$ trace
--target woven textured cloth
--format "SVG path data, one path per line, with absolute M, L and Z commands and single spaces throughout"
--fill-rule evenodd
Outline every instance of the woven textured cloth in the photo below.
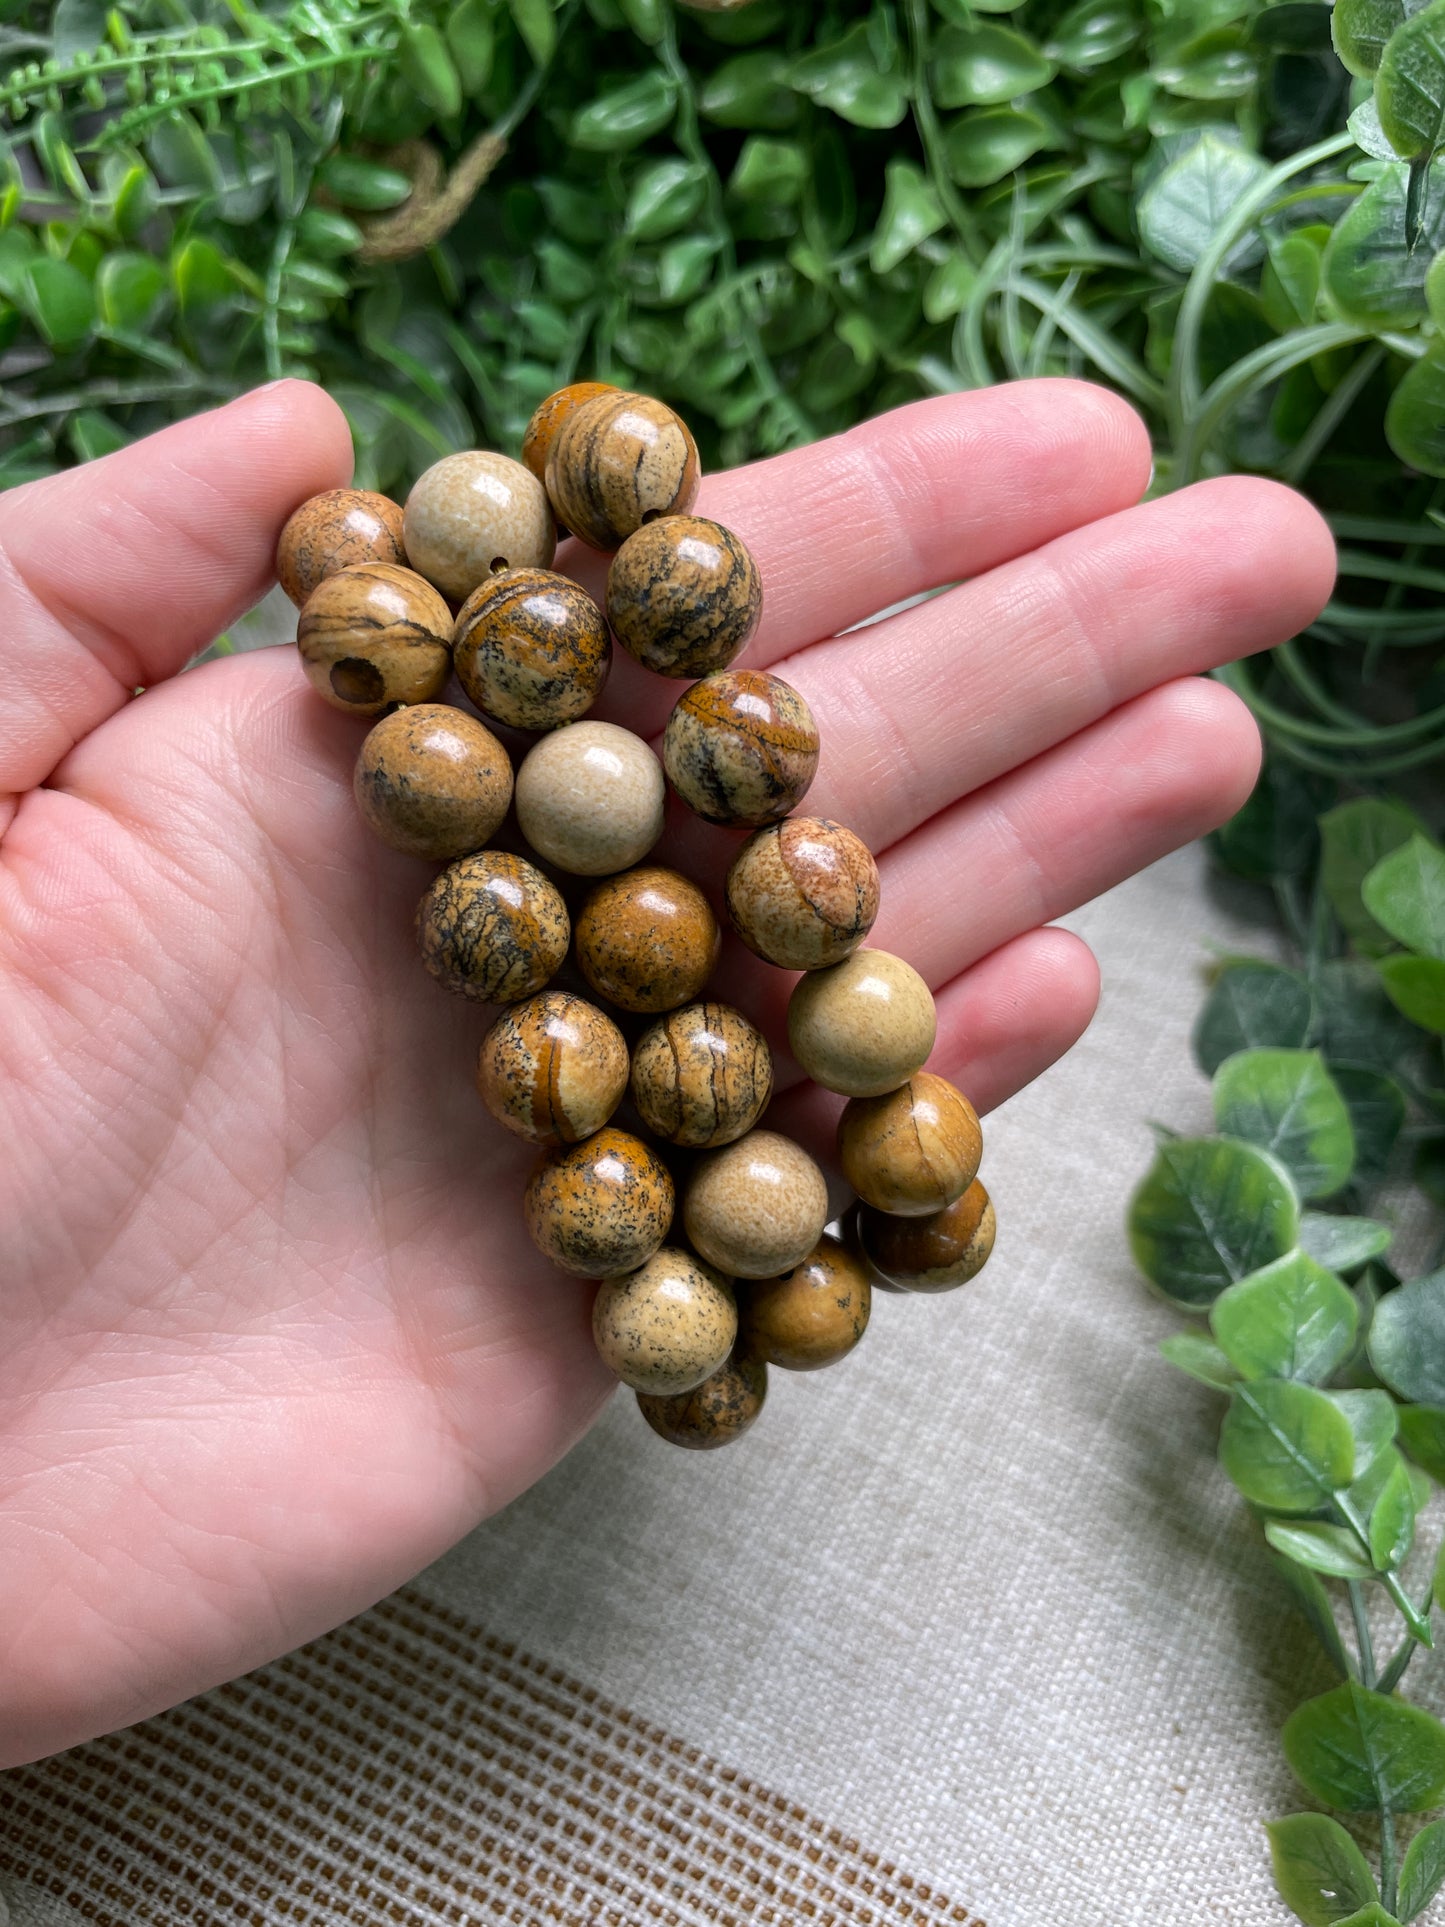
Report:
M 1127 1194 L 1151 1156 L 1146 1119 L 1206 1126 L 1207 1088 L 1190 1068 L 1186 1038 L 1209 945 L 1265 945 L 1209 896 L 1197 849 L 1163 863 L 1069 920 L 1101 954 L 1107 990 L 1099 1021 L 1067 1062 L 988 1121 L 985 1174 L 1001 1218 L 995 1258 L 974 1286 L 936 1298 L 879 1297 L 864 1346 L 830 1373 L 773 1376 L 766 1412 L 747 1439 L 719 1454 L 683 1454 L 656 1441 L 622 1392 L 589 1436 L 537 1486 L 402 1591 L 325 1639 L 139 1727 L 0 1777 L 0 1884 L 17 1927 L 205 1922 L 271 1927 L 504 1922 L 616 1927 L 816 1923 L 816 1927 L 1057 1927 L 1108 1920 L 1112 1927 L 1273 1927 L 1285 1918 L 1269 1877 L 1261 1820 L 1303 1804 L 1278 1751 L 1281 1717 L 1323 1680 L 1239 1504 L 1212 1464 L 1218 1401 L 1160 1361 L 1154 1346 L 1178 1321 L 1132 1275 L 1120 1226 Z

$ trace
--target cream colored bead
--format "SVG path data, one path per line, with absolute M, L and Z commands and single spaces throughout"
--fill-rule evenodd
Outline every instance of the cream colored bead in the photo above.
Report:
M 827 1185 L 820 1168 L 797 1143 L 777 1133 L 755 1129 L 739 1140 L 700 1159 L 689 1182 L 684 1203 L 684 1222 L 689 1239 L 700 1254 L 730 1277 L 769 1278 L 792 1269 L 817 1245 L 828 1217 Z
M 491 451 L 465 450 L 443 458 L 419 476 L 405 503 L 403 533 L 409 563 L 455 603 L 460 603 L 487 577 L 505 568 L 551 568 L 556 548 L 556 527 L 545 488 L 522 463 Z
M 693 1389 L 722 1365 L 731 1351 L 737 1333 L 737 1310 L 732 1286 L 715 1268 L 685 1252 L 664 1245 L 639 1270 L 603 1281 L 593 1304 L 593 1334 L 600 1356 L 625 1384 L 648 1394 L 670 1396 Z
M 536 743 L 524 760 L 516 777 L 515 800 L 519 826 L 530 845 L 543 859 L 574 875 L 608 876 L 639 862 L 660 838 L 664 820 L 665 780 L 659 759 L 639 737 L 614 724 L 584 721 L 563 727 Z
M 937 1037 L 934 1000 L 923 978 L 906 961 L 881 950 L 861 949 L 837 965 L 804 975 L 793 990 L 788 1013 L 789 1045 L 800 1067 L 822 1087 L 849 1097 L 876 1096 L 897 1088 L 923 1066 Z

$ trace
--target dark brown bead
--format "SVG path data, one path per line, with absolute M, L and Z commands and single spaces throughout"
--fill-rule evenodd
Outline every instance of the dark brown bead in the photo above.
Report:
M 487 715 L 508 726 L 529 730 L 549 730 L 583 716 L 605 685 L 611 661 L 611 640 L 600 608 L 577 583 L 551 571 L 531 568 L 505 570 L 485 580 L 468 598 L 459 612 L 453 637 L 456 673 L 468 697 Z
M 671 713 L 663 740 L 663 764 L 677 794 L 698 815 L 710 823 L 762 825 L 782 819 L 798 806 L 813 781 L 819 761 L 819 733 L 808 705 L 790 685 L 761 671 L 734 671 L 707 677 L 686 690 Z
M 970 1281 L 983 1268 L 993 1248 L 996 1232 L 995 1209 L 983 1184 L 975 1179 L 956 1201 L 927 1216 L 901 1217 L 885 1214 L 865 1205 L 858 1212 L 858 1236 L 873 1264 L 893 1282 L 908 1291 L 937 1292 L 950 1290 Z
M 310 684 L 335 708 L 374 717 L 391 703 L 414 704 L 429 702 L 441 693 L 451 669 L 451 613 L 445 601 L 419 574 L 387 563 L 355 564 L 325 578 L 308 599 L 299 617 L 297 643 Z
M 626 1092 L 629 1056 L 620 1030 L 604 1012 L 582 998 L 567 992 L 548 990 L 502 1013 L 480 1046 L 477 1075 L 478 1090 L 492 1115 L 515 1135 L 535 1144 L 550 1146 L 581 1141 L 605 1125 Z
M 744 943 L 760 957 L 783 968 L 808 971 L 834 965 L 852 952 L 867 935 L 879 910 L 880 884 L 876 862 L 855 833 L 828 819 L 792 817 L 756 831 L 739 850 L 726 877 L 726 902 L 730 919 Z
M 637 1403 L 644 1419 L 657 1434 L 671 1444 L 690 1449 L 714 1449 L 731 1443 L 751 1427 L 763 1408 L 767 1392 L 767 1364 L 739 1349 L 720 1370 L 691 1390 L 671 1397 L 637 1393 Z
M 938 1212 L 961 1196 L 975 1178 L 982 1153 L 982 1137 L 977 1114 L 965 1096 L 947 1079 L 921 1071 L 898 1089 L 885 1095 L 850 1099 L 838 1124 L 838 1144 L 844 1177 L 861 1199 L 878 1211 L 908 1217 L 919 1217 Z
M 621 646 L 645 667 L 671 677 L 703 677 L 725 668 L 742 650 L 757 628 L 762 606 L 762 585 L 756 565 L 740 538 L 716 522 L 695 516 L 673 515 L 650 522 L 628 538 L 612 561 L 606 583 L 606 614 Z
M 546 486 L 556 517 L 591 547 L 604 551 L 615 550 L 646 521 L 661 516 L 686 513 L 695 498 L 701 480 L 696 445 L 682 420 L 661 401 L 620 390 L 590 399 L 566 415 L 554 439 L 546 466 Z
M 442 984 L 475 1001 L 510 1004 L 532 995 L 547 983 L 566 957 L 571 927 L 565 905 L 554 885 L 533 865 L 514 855 L 489 849 L 460 859 L 443 870 L 423 895 L 416 914 L 416 926 L 423 964 Z
M 641 1139 L 608 1125 L 581 1143 L 552 1152 L 539 1164 L 527 1186 L 524 1203 L 527 1228 L 538 1248 L 562 1269 L 583 1277 L 604 1278 L 638 1269 L 661 1247 L 672 1222 L 675 1197 L 672 1178 L 664 1165 Z
M 743 1015 L 725 1003 L 693 1003 L 659 1018 L 644 1034 L 633 1051 L 631 1094 L 644 1123 L 657 1135 L 679 1146 L 705 1149 L 732 1142 L 752 1128 L 767 1106 L 773 1087 L 772 1056 L 764 1037 Z
M 739 1337 L 745 1348 L 771 1365 L 798 1371 L 821 1369 L 838 1361 L 855 1347 L 867 1327 L 871 1309 L 871 1288 L 865 1270 L 838 1239 L 825 1235 L 806 1258 L 781 1276 L 738 1285 Z
M 504 819 L 512 797 L 512 769 L 504 747 L 479 721 L 464 711 L 442 704 L 422 704 L 398 709 L 376 723 L 365 738 L 354 770 L 353 789 L 363 819 L 384 842 L 403 853 L 445 862 L 483 847 Z
M 614 385 L 592 381 L 583 381 L 570 384 L 547 397 L 535 410 L 524 432 L 521 449 L 521 460 L 545 486 L 547 461 L 562 423 L 583 404 L 600 396 L 619 392 Z
M 334 489 L 309 498 L 292 515 L 282 530 L 276 557 L 276 575 L 283 590 L 298 608 L 304 605 L 320 582 L 343 568 L 363 562 L 376 562 L 405 567 L 408 563 L 402 535 L 403 511 L 400 505 L 381 494 L 366 490 Z
M 715 967 L 720 947 L 720 929 L 703 892 L 689 879 L 664 867 L 647 865 L 600 882 L 585 899 L 576 923 L 576 959 L 591 988 L 624 1010 L 645 1014 L 671 1009 L 697 997 Z

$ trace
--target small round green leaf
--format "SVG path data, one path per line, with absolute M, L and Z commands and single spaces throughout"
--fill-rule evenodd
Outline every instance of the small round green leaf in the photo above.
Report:
M 1436 1035 L 1445 1035 L 1445 962 L 1429 957 L 1401 954 L 1380 960 L 1378 967 L 1381 979 L 1393 1003 L 1411 1022 Z
M 1269 1544 L 1278 1552 L 1310 1570 L 1333 1577 L 1357 1581 L 1373 1578 L 1375 1568 L 1361 1552 L 1355 1535 L 1344 1528 L 1314 1521 L 1295 1523 L 1270 1519 L 1265 1525 L 1265 1535 Z
M 1306 1211 L 1302 1216 L 1300 1230 L 1300 1248 L 1329 1272 L 1342 1273 L 1356 1270 L 1387 1250 L 1394 1239 L 1390 1227 L 1368 1218 L 1322 1212 Z
M 1304 1812 L 1267 1824 L 1276 1883 L 1282 1898 L 1306 1927 L 1332 1927 L 1349 1913 L 1378 1899 L 1378 1888 L 1362 1852 L 1338 1821 L 1324 1815 Z
M 1409 841 L 1380 859 L 1363 880 L 1362 897 L 1369 912 L 1398 942 L 1436 960 L 1445 960 L 1445 851 L 1417 832 Z
M 1289 1764 L 1308 1792 L 1323 1803 L 1345 1811 L 1379 1810 L 1386 1806 L 1396 1813 L 1422 1811 L 1438 1804 L 1445 1795 L 1445 1726 L 1429 1714 L 1397 1698 L 1383 1696 L 1350 1681 L 1298 1708 L 1285 1724 L 1282 1741 Z
M 1399 1412 L 1399 1433 L 1401 1445 L 1415 1464 L 1421 1467 L 1438 1483 L 1445 1484 L 1445 1407 L 1422 1405 L 1404 1405 Z
M 1216 1121 L 1221 1132 L 1271 1151 L 1290 1172 L 1305 1199 L 1329 1196 L 1349 1179 L 1355 1156 L 1353 1130 L 1347 1106 L 1317 1051 L 1262 1049 L 1239 1052 L 1220 1066 L 1212 1080 Z
M 1425 474 L 1445 477 L 1445 357 L 1437 344 L 1424 356 L 1412 363 L 1392 392 L 1385 413 L 1385 432 L 1391 448 L 1401 461 Z M 1437 270 L 1445 257 L 1437 257 L 1437 266 L 1432 267 L 1425 281 L 1426 302 L 1433 306 L 1432 291 L 1438 288 L 1445 293 L 1445 274 Z
M 1240 1375 L 1220 1347 L 1199 1333 L 1185 1331 L 1173 1334 L 1160 1343 L 1160 1353 L 1167 1361 L 1197 1380 L 1214 1388 L 1228 1391 L 1239 1379 Z
M 1355 1301 L 1340 1280 L 1299 1249 L 1264 1267 L 1228 1288 L 1216 1299 L 1210 1314 L 1211 1327 L 1221 1348 L 1246 1379 L 1277 1377 L 1322 1384 L 1354 1349 L 1359 1316 Z
M 672 119 L 676 109 L 676 88 L 669 75 L 656 67 L 634 79 L 615 86 L 578 111 L 571 121 L 571 139 L 574 146 L 589 152 L 616 152 L 628 150 L 661 131 Z
M 1138 202 L 1137 215 L 1140 237 L 1147 250 L 1170 267 L 1186 274 L 1192 269 L 1242 196 L 1260 181 L 1268 166 L 1259 156 L 1212 133 L 1206 133 L 1155 177 Z M 1250 236 L 1230 256 L 1236 265 L 1258 251 L 1258 243 Z
M 1425 283 L 1430 263 L 1445 241 L 1445 169 L 1439 161 L 1431 164 L 1425 184 L 1422 233 L 1411 235 L 1409 218 L 1409 166 L 1403 162 L 1387 164 L 1338 221 L 1324 257 L 1324 285 L 1332 303 L 1345 320 L 1371 330 L 1413 326 L 1426 314 Z
M 1445 1820 L 1436 1820 L 1422 1827 L 1409 1844 L 1399 1870 L 1397 1914 L 1402 1923 L 1412 1922 L 1429 1906 L 1445 1882 Z
M 1445 1268 L 1416 1279 L 1387 1294 L 1376 1307 L 1367 1344 L 1370 1360 L 1380 1378 L 1401 1398 L 1417 1405 L 1445 1407 Z
M 1406 160 L 1428 159 L 1440 145 L 1445 126 L 1445 0 L 1433 0 L 1396 28 L 1385 45 L 1376 75 L 1375 99 L 1382 129 L 1397 153 Z
M 1347 1416 L 1327 1395 L 1310 1386 L 1282 1380 L 1265 1380 L 1234 1387 L 1221 1435 L 1219 1456 L 1224 1470 L 1247 1500 L 1277 1513 L 1313 1512 L 1350 1483 L 1354 1462 L 1354 1437 Z
M 1242 960 L 1229 963 L 1218 974 L 1195 1024 L 1192 1041 L 1196 1060 L 1207 1075 L 1212 1075 L 1224 1061 L 1238 1051 L 1263 1046 L 1298 1048 L 1306 1044 L 1313 1017 L 1313 1001 L 1306 980 L 1294 971 L 1263 962 Z
M 1391 947 L 1389 936 L 1364 905 L 1361 892 L 1365 878 L 1382 858 L 1406 844 L 1423 827 L 1414 812 L 1399 801 L 1368 797 L 1348 801 L 1324 813 L 1319 820 L 1321 843 L 1321 882 L 1330 904 L 1354 949 L 1366 955 L 1381 954 Z
M 948 170 L 953 179 L 965 187 L 990 186 L 1019 167 L 1048 142 L 1051 132 L 1049 125 L 1038 113 L 1006 107 L 978 108 L 955 119 L 945 131 L 944 150 Z
M 946 110 L 971 105 L 995 105 L 1010 102 L 1043 86 L 1053 77 L 1054 65 L 1026 35 L 994 22 L 980 21 L 971 26 L 946 28 L 936 39 L 930 71 L 936 105 Z
M 1248 1145 L 1220 1138 L 1172 1140 L 1160 1145 L 1151 1168 L 1131 1201 L 1128 1224 L 1131 1249 L 1141 1271 L 1166 1295 L 1190 1309 L 1203 1310 L 1227 1286 L 1295 1247 L 1299 1221 L 1298 1200 L 1286 1173 L 1274 1158 Z
M 1371 1511 L 1368 1526 L 1371 1555 L 1375 1567 L 1382 1572 L 1393 1571 L 1405 1560 L 1413 1541 L 1416 1513 L 1414 1488 L 1405 1464 L 1397 1456 Z
M 648 164 L 635 178 L 628 198 L 625 224 L 628 231 L 642 242 L 664 238 L 687 226 L 703 208 L 707 191 L 707 173 L 696 163 L 674 155 Z
M 1332 33 L 1336 50 L 1341 61 L 1352 74 L 1363 77 L 1373 76 L 1379 67 L 1385 47 L 1395 30 L 1404 22 L 1407 10 L 1403 0 L 1336 0 L 1332 14 Z

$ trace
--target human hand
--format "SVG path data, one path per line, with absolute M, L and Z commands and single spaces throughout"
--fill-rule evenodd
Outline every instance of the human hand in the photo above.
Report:
M 266 588 L 279 526 L 303 497 L 349 479 L 352 451 L 342 415 L 316 388 L 285 382 L 0 502 L 0 1534 L 0 1766 L 15 1765 L 134 1721 L 308 1640 L 395 1588 L 538 1477 L 589 1428 L 615 1384 L 592 1347 L 589 1288 L 552 1271 L 526 1239 L 519 1198 L 533 1154 L 487 1118 L 467 1073 L 485 1023 L 420 968 L 411 915 L 431 870 L 374 843 L 355 813 L 350 774 L 363 731 L 313 696 L 289 648 L 178 669 Z M 743 662 L 772 668 L 803 691 L 821 724 L 824 761 L 804 808 L 847 822 L 880 854 L 884 907 L 870 941 L 908 957 L 939 993 L 937 1068 L 987 1110 L 1039 1073 L 1074 1042 L 1095 1008 L 1097 969 L 1081 942 L 1045 924 L 1234 811 L 1257 772 L 1257 732 L 1237 699 L 1195 672 L 1287 637 L 1317 613 L 1333 579 L 1329 534 L 1304 501 L 1265 481 L 1225 478 L 1137 507 L 1150 467 L 1145 431 L 1127 407 L 1096 388 L 1050 380 L 920 402 L 816 447 L 705 481 L 698 508 L 740 532 L 763 570 L 765 619 Z M 677 691 L 620 657 L 598 714 L 653 734 Z M 743 958 L 729 960 L 728 993 L 777 1029 L 784 979 Z M 721 879 L 726 836 L 687 819 L 672 830 L 674 858 L 705 882 Z M 785 1089 L 767 1121 L 808 1137 L 837 1101 Z M 837 633 L 902 598 L 965 577 L 965 585 L 850 636 Z M 569 544 L 557 564 L 598 588 L 604 563 Z

